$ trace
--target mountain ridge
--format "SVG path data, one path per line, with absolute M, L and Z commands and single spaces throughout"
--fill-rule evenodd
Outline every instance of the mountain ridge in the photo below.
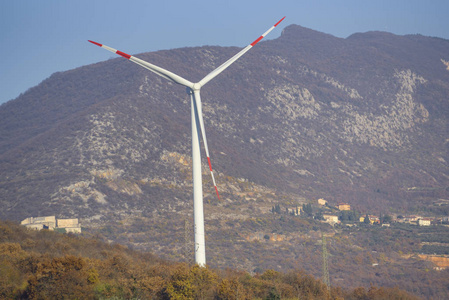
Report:
M 433 204 L 449 198 L 448 138 L 449 94 L 449 74 L 443 61 L 448 61 L 449 41 L 419 36 L 399 36 L 382 33 L 360 33 L 343 39 L 295 25 L 285 27 L 279 38 L 262 42 L 202 89 L 203 110 L 211 157 L 222 201 L 217 200 L 209 177 L 207 163 L 203 161 L 204 194 L 207 231 L 218 236 L 227 233 L 233 238 L 254 234 L 251 221 L 254 217 L 270 225 L 270 209 L 277 204 L 291 208 L 323 198 L 334 204 L 346 201 L 356 211 L 390 214 L 425 213 L 436 215 L 449 215 L 449 206 Z M 174 252 L 183 227 L 182 221 L 192 216 L 190 154 L 190 106 L 184 89 L 118 57 L 65 72 L 56 73 L 16 99 L 0 106 L 0 202 L 3 207 L 0 218 L 19 221 L 30 216 L 54 215 L 80 218 L 84 226 L 98 230 L 108 230 L 110 237 L 142 249 L 154 248 L 163 253 Z M 236 47 L 203 46 L 144 53 L 135 55 L 193 81 L 200 79 L 238 51 Z M 143 237 L 136 233 L 115 234 L 120 222 L 137 226 L 151 235 Z M 208 241 L 216 250 L 220 242 L 214 236 Z M 216 257 L 211 260 L 217 265 L 230 262 Z
M 334 151 L 346 144 L 356 153 L 378 150 L 400 152 L 417 146 L 425 130 L 431 130 L 443 135 L 447 130 L 447 83 L 449 74 L 440 60 L 444 58 L 439 48 L 449 47 L 449 41 L 417 36 L 397 36 L 392 34 L 372 32 L 355 34 L 345 39 L 335 37 L 296 25 L 290 25 L 284 29 L 279 38 L 261 43 L 248 55 L 205 87 L 203 93 L 206 126 L 212 149 L 223 149 L 224 155 L 211 153 L 213 158 L 222 170 L 232 170 L 234 176 L 269 185 L 290 192 L 299 192 L 288 188 L 297 179 L 299 184 L 324 186 L 324 176 L 317 182 L 300 174 L 314 174 L 312 159 L 330 160 Z M 64 72 L 56 73 L 16 99 L 0 106 L 0 126 L 1 130 L 0 151 L 6 178 L 12 178 L 15 171 L 8 174 L 7 168 L 29 153 L 35 153 L 28 166 L 37 165 L 43 151 L 61 131 L 80 140 L 79 134 L 94 122 L 91 118 L 94 112 L 113 113 L 116 108 L 128 112 L 120 118 L 124 129 L 130 116 L 145 106 L 150 122 L 140 115 L 141 127 L 157 129 L 162 140 L 161 149 L 180 149 L 188 156 L 188 139 L 189 109 L 182 88 L 166 82 L 120 58 L 116 58 Z M 235 47 L 205 47 L 185 48 L 138 54 L 140 58 L 157 64 L 193 81 L 198 80 L 236 51 Z M 324 195 L 332 198 L 328 190 L 299 194 L 304 197 Z M 444 162 L 444 144 L 434 138 Z M 351 172 L 340 170 L 351 183 Z M 278 147 L 267 146 L 268 152 L 260 152 L 268 144 L 284 146 Z M 227 153 L 240 153 L 231 159 L 227 159 Z M 103 169 L 109 165 L 104 160 L 108 154 L 103 156 Z M 76 168 L 79 163 L 73 162 L 68 166 Z M 294 170 L 300 164 L 308 167 Z M 425 50 L 432 55 L 419 55 Z M 112 143 L 103 140 L 106 148 Z M 410 48 L 410 43 L 421 46 Z M 282 135 L 291 142 L 278 138 Z M 336 200 L 345 200 L 341 194 Z M 339 180 L 334 175 L 330 181 Z M 77 150 L 71 145 L 67 149 Z M 272 135 L 275 131 L 284 133 Z M 347 154 L 342 155 L 351 161 Z

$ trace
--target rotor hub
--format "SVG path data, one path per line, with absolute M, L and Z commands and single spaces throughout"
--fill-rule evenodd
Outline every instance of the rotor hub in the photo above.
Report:
M 193 90 L 200 90 L 201 86 L 201 84 L 199 83 L 194 83 L 193 86 Z

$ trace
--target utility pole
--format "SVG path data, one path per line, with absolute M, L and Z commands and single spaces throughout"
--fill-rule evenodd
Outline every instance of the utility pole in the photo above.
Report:
M 328 259 L 327 242 L 324 234 L 322 232 L 322 259 L 323 257 L 322 271 L 323 281 L 326 285 L 329 292 L 330 294 L 330 283 L 328 267 Z
M 185 220 L 185 224 L 184 243 L 184 257 L 187 264 L 189 267 L 192 263 L 192 252 L 191 233 L 191 227 L 188 219 L 187 216 Z

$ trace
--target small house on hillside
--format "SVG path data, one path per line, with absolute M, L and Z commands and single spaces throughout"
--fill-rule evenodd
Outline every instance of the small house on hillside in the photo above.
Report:
M 288 212 L 292 215 L 297 216 L 301 214 L 302 208 L 303 207 L 296 206 L 298 207 L 293 207 L 289 209 L 288 208 Z
M 421 226 L 430 226 L 431 224 L 431 219 L 429 218 L 422 218 L 418 219 L 418 225 Z
M 380 220 L 379 216 L 373 215 L 369 215 L 369 217 L 371 224 L 379 224 L 381 223 Z
M 320 206 L 324 206 L 327 205 L 327 200 L 320 198 L 319 200 L 318 198 L 318 203 Z
M 350 205 L 346 203 L 342 203 L 338 204 L 338 209 L 341 211 L 347 211 L 351 210 Z
M 375 224 L 373 223 L 380 224 L 380 218 L 378 216 L 374 215 L 368 215 L 368 217 L 370 224 Z M 361 217 L 360 215 L 359 221 L 362 223 L 366 222 L 365 221 L 365 219 L 367 215 L 362 215 Z
M 325 221 L 323 222 L 328 223 L 330 223 L 328 224 L 334 225 L 338 223 L 340 223 L 340 222 L 338 218 L 338 216 L 334 215 L 323 214 L 323 217 Z
M 423 217 L 415 215 L 409 215 L 411 216 L 406 216 L 403 218 L 404 222 L 412 223 L 413 222 L 419 222 L 417 221 Z

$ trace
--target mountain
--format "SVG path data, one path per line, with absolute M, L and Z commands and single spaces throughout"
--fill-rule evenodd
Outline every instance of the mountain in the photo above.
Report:
M 210 247 L 216 249 L 249 239 L 263 224 L 281 229 L 269 229 L 271 234 L 299 229 L 271 219 L 270 209 L 279 203 L 288 208 L 325 199 L 334 204 L 345 202 L 360 212 L 399 213 L 429 212 L 440 215 L 449 213 L 449 207 L 435 204 L 449 199 L 448 137 L 449 95 L 449 40 L 417 35 L 399 36 L 383 32 L 357 33 L 345 39 L 335 37 L 296 25 L 289 25 L 279 38 L 261 43 L 202 89 L 203 110 L 210 152 L 222 201 L 217 200 L 204 160 L 204 179 L 206 230 Z M 17 98 L 0 106 L 0 219 L 20 220 L 30 216 L 56 215 L 60 217 L 79 217 L 86 228 L 95 228 L 115 240 L 175 257 L 182 247 L 185 221 L 191 221 L 190 106 L 184 89 L 118 57 L 65 72 L 56 73 Z M 137 54 L 140 58 L 174 72 L 192 81 L 197 81 L 237 52 L 239 48 L 205 46 Z M 210 263 L 223 266 L 233 264 L 232 253 L 248 254 L 247 263 L 255 267 L 261 265 L 250 259 L 257 246 L 249 246 L 242 252 L 239 245 L 228 253 L 213 252 Z
M 325 198 L 335 202 L 347 202 L 361 209 L 417 209 L 428 206 L 435 200 L 448 197 L 447 132 L 449 73 L 446 66 L 449 41 L 421 36 L 398 36 L 382 32 L 360 33 L 341 39 L 292 24 L 284 30 L 280 38 L 262 43 L 234 66 L 204 88 L 204 113 L 213 161 L 218 174 L 218 183 L 225 196 L 232 200 L 233 192 L 226 189 L 226 175 L 307 199 Z M 190 200 L 189 159 L 189 104 L 182 88 L 164 81 L 122 59 L 118 58 L 64 72 L 54 74 L 16 99 L 0 106 L 0 141 L 2 218 L 19 219 L 37 213 L 93 215 L 104 209 L 150 201 L 156 206 L 162 204 L 161 198 L 178 194 L 182 202 Z M 138 56 L 193 80 L 198 80 L 238 50 L 236 48 L 202 47 L 145 53 Z M 186 162 L 180 165 L 169 160 L 179 156 Z

